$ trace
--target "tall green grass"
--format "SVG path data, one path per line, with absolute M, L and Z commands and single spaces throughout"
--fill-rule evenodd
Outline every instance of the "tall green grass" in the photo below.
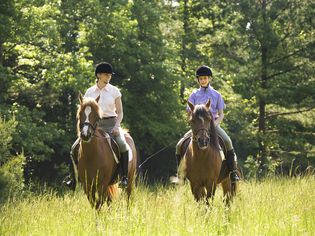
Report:
M 69 193 L 60 197 L 53 192 L 23 198 L 12 199 L 0 207 L 0 235 L 315 235 L 315 181 L 314 176 L 299 178 L 273 178 L 260 182 L 250 181 L 241 183 L 240 192 L 229 209 L 222 204 L 222 193 L 221 188 L 218 189 L 211 207 L 207 207 L 204 203 L 196 203 L 193 198 L 188 184 L 175 187 L 158 185 L 151 188 L 144 185 L 137 186 L 128 209 L 125 195 L 123 193 L 110 207 L 104 206 L 98 214 L 91 208 L 83 192 L 79 191 L 74 194 Z

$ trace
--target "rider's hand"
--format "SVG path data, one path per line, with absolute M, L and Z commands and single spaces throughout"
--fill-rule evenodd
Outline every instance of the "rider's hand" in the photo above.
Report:
M 114 127 L 112 130 L 112 134 L 115 136 L 118 136 L 119 134 L 119 127 L 115 126 Z

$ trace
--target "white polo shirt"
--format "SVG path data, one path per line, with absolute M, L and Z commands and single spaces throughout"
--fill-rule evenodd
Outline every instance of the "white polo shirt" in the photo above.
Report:
M 96 84 L 93 86 L 87 89 L 86 93 L 85 93 L 84 97 L 94 98 L 95 100 L 99 95 L 100 97 L 98 103 L 102 110 L 105 116 L 106 117 L 110 117 L 117 116 L 116 112 L 115 101 L 116 98 L 121 97 L 121 93 L 119 89 L 116 87 L 108 83 L 104 88 L 100 89 L 98 87 Z

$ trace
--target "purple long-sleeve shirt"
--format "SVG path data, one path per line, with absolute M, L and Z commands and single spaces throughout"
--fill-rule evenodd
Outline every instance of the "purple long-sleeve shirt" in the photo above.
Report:
M 206 89 L 201 87 L 200 88 L 193 91 L 188 100 L 194 105 L 206 104 L 208 100 L 209 98 L 211 102 L 211 104 L 210 111 L 215 119 L 219 116 L 217 111 L 225 109 L 225 104 L 223 99 L 220 93 L 214 89 L 209 85 Z M 189 106 L 187 106 L 187 110 L 190 110 Z

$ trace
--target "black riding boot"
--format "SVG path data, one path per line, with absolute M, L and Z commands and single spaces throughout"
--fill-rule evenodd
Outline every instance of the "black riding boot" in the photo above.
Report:
M 128 151 L 121 153 L 121 162 L 122 172 L 122 176 L 120 184 L 120 187 L 125 188 L 128 186 L 128 166 L 129 158 Z
M 230 172 L 230 178 L 232 183 L 234 183 L 240 180 L 240 179 L 237 173 L 237 168 L 235 158 L 235 153 L 233 149 L 228 151 L 227 152 L 227 157 L 226 159 L 228 171 Z
M 76 188 L 76 183 L 77 185 L 76 181 L 75 172 L 75 168 L 77 168 L 77 167 L 73 160 L 71 165 L 70 163 L 70 168 L 69 173 L 65 178 L 63 181 L 63 184 L 67 186 L 69 188 L 74 191 Z
M 76 180 L 75 175 L 74 168 L 77 168 L 73 165 L 75 164 L 71 164 L 70 166 L 70 170 L 68 175 L 67 175 L 63 181 L 63 184 L 67 186 L 69 188 L 74 191 L 76 187 Z
M 72 190 L 74 191 L 76 188 L 77 180 L 76 176 L 77 168 L 78 160 L 77 162 L 78 150 L 78 143 L 79 145 L 78 139 L 73 145 L 71 148 L 70 154 L 71 162 L 70 168 L 69 175 L 67 175 L 63 181 L 63 185 L 64 184 Z
M 181 155 L 179 154 L 175 154 L 176 161 L 177 169 L 178 169 L 181 159 Z
M 178 184 L 179 182 L 178 171 L 181 158 L 180 154 L 175 154 L 175 160 L 176 164 L 175 171 L 174 175 L 170 177 L 170 182 L 173 184 Z

